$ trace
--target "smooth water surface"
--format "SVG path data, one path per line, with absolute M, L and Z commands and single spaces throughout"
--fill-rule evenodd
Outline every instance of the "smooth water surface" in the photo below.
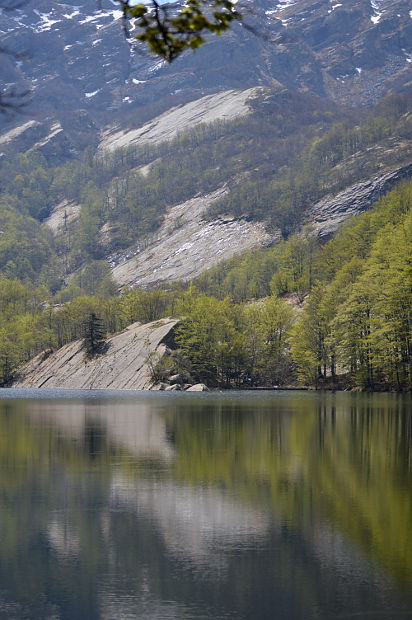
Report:
M 0 390 L 0 620 L 246 619 L 325 620 L 352 618 L 371 620 L 412 619 L 412 402 L 410 396 L 289 392 L 202 394 Z

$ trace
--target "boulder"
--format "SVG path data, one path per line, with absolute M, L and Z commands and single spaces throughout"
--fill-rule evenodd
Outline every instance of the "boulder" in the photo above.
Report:
M 170 385 L 179 384 L 181 385 L 184 384 L 184 380 L 182 376 L 180 374 L 176 374 L 172 376 L 170 376 L 169 381 Z
M 203 383 L 199 383 L 191 386 L 185 391 L 192 392 L 201 392 L 210 391 L 208 387 L 204 384 Z
M 156 384 L 151 388 L 151 390 L 156 391 L 165 391 L 165 389 L 169 386 L 166 384 L 161 382 Z

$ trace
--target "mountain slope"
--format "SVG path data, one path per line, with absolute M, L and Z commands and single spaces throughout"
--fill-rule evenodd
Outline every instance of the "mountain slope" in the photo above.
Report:
M 74 147 L 80 147 L 86 139 L 93 140 L 102 128 L 115 122 L 129 127 L 142 123 L 174 105 L 196 99 L 210 92 L 264 85 L 272 87 L 277 84 L 292 90 L 300 90 L 353 105 L 374 103 L 385 93 L 398 91 L 411 81 L 412 39 L 412 23 L 409 0 L 346 0 L 342 2 L 311 0 L 288 2 L 256 0 L 243 6 L 245 23 L 254 26 L 257 36 L 238 25 L 222 37 L 212 37 L 197 53 L 186 53 L 169 67 L 153 57 L 130 48 L 121 30 L 120 11 L 108 0 L 104 0 L 100 9 L 94 0 L 80 0 L 50 3 L 46 0 L 26 4 L 13 12 L 3 12 L 0 16 L 0 28 L 4 47 L 25 52 L 29 57 L 16 63 L 6 57 L 2 75 L 5 87 L 17 85 L 34 89 L 29 113 L 37 120 L 53 119 L 61 125 Z
M 57 290 L 79 276 L 91 261 L 106 261 L 119 285 L 147 285 L 198 275 L 201 270 L 244 250 L 275 242 L 307 223 L 330 230 L 349 215 L 367 208 L 377 193 L 367 196 L 360 207 L 350 204 L 351 188 L 363 183 L 377 185 L 387 175 L 408 174 L 412 150 L 411 108 L 412 26 L 409 3 L 404 0 L 276 1 L 257 0 L 242 7 L 246 23 L 253 25 L 256 34 L 238 24 L 223 37 L 211 37 L 199 52 L 185 54 L 169 67 L 129 45 L 121 31 L 120 10 L 108 0 L 98 8 L 93 0 L 55 2 L 39 1 L 0 15 L 0 26 L 6 48 L 29 51 L 30 59 L 14 62 L 7 56 L 3 75 L 7 86 L 32 87 L 33 95 L 24 118 L 17 115 L 4 124 L 0 140 L 0 178 L 5 208 L 41 221 L 54 263 L 40 265 L 29 278 Z M 0 243 L 0 269 L 10 277 L 22 277 L 16 256 Z M 349 197 L 339 207 L 333 197 L 346 189 Z

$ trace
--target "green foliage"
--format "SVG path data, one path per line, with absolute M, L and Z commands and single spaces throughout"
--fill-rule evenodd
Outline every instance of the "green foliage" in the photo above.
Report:
M 111 274 L 110 268 L 106 261 L 100 261 L 96 260 L 88 263 L 76 275 L 65 288 L 55 295 L 55 301 L 62 303 L 73 300 L 75 298 L 81 296 L 93 295 L 104 299 L 117 295 L 117 286 Z
M 239 317 L 238 309 L 230 303 L 228 299 L 218 300 L 198 294 L 192 287 L 183 298 L 180 309 L 185 318 L 182 325 L 178 327 L 176 339 L 179 348 L 191 363 L 193 374 L 197 380 L 212 385 L 224 386 L 239 379 L 241 368 L 241 356 L 237 338 Z
M 306 99 L 307 109 L 305 113 L 299 107 L 305 101 L 288 93 L 275 101 L 266 120 L 280 123 L 276 143 L 265 147 L 264 153 L 272 163 L 270 171 L 260 160 L 252 173 L 246 175 L 243 182 L 236 184 L 229 193 L 213 206 L 212 214 L 229 213 L 238 216 L 247 216 L 266 221 L 280 230 L 285 238 L 298 227 L 307 208 L 326 194 L 337 192 L 355 182 L 378 172 L 383 158 L 385 165 L 397 165 L 402 158 L 402 150 L 391 148 L 390 140 L 396 138 L 409 140 L 412 134 L 412 95 L 402 95 L 389 97 L 378 107 L 362 117 L 347 117 L 336 123 L 337 110 L 331 118 L 323 108 L 313 109 L 314 100 Z M 300 122 L 299 133 L 295 134 L 293 125 L 298 117 Z M 290 108 L 290 118 L 285 120 L 287 109 L 285 103 Z M 323 120 L 322 127 L 316 125 L 316 120 Z M 408 163 L 410 159 L 408 148 L 405 153 Z
M 177 330 L 176 341 L 181 352 L 190 363 L 191 371 L 196 380 L 220 387 L 284 384 L 291 378 L 291 366 L 287 344 L 287 340 L 293 321 L 293 312 L 291 307 L 280 299 L 269 298 L 254 305 L 236 305 L 227 298 L 220 300 L 200 293 L 193 287 L 183 296 L 179 310 L 185 317 Z
M 409 158 L 408 141 L 412 138 L 411 95 L 390 96 L 375 109 L 361 114 L 340 110 L 333 104 L 304 93 L 268 92 L 264 100 L 251 100 L 251 114 L 229 122 L 220 121 L 195 127 L 172 140 L 158 145 L 148 144 L 104 152 L 87 149 L 80 159 L 56 167 L 37 153 L 18 155 L 0 163 L 1 202 L 0 207 L 0 223 L 3 234 L 0 245 L 0 272 L 29 284 L 45 283 L 54 292 L 62 286 L 64 277 L 81 269 L 90 261 L 98 261 L 134 243 L 138 249 L 144 246 L 163 220 L 166 209 L 201 194 L 207 194 L 226 184 L 228 191 L 223 198 L 214 203 L 208 218 L 227 214 L 263 220 L 271 230 L 280 231 L 285 240 L 298 229 L 308 207 L 327 193 L 336 191 L 379 170 L 382 165 L 397 165 Z M 251 279 L 240 273 L 231 275 L 233 285 L 228 293 L 237 300 L 271 294 L 270 280 L 262 263 L 262 273 Z M 81 206 L 79 219 L 67 223 L 54 239 L 38 222 L 44 222 L 54 206 L 65 200 Z M 65 299 L 90 291 L 82 290 L 70 291 Z M 300 284 L 301 291 L 306 287 L 305 274 Z M 234 292 L 235 279 L 239 285 L 239 293 Z M 401 145 L 394 150 L 393 140 Z
M 0 381 L 8 382 L 15 367 L 43 349 L 58 346 L 82 337 L 81 325 L 92 312 L 101 316 L 106 331 L 114 332 L 135 321 L 147 322 L 180 312 L 185 318 L 179 338 L 183 356 L 198 379 L 219 386 L 284 384 L 293 379 L 295 365 L 303 381 L 320 386 L 339 385 L 344 376 L 350 385 L 364 388 L 408 389 L 412 386 L 410 316 L 410 190 L 407 185 L 392 192 L 376 209 L 358 218 L 323 247 L 307 229 L 300 229 L 306 210 L 315 200 L 379 170 L 382 165 L 397 165 L 406 159 L 412 134 L 411 95 L 392 96 L 362 115 L 346 112 L 306 94 L 272 92 L 262 101 L 251 101 L 252 114 L 234 121 L 201 125 L 163 144 L 138 146 L 97 154 L 89 148 L 79 160 L 55 168 L 38 153 L 16 156 L 0 163 L 0 274 L 4 301 L 0 300 Z M 226 184 L 228 191 L 222 199 L 215 202 L 207 218 L 229 214 L 262 220 L 283 239 L 271 248 L 250 252 L 205 272 L 187 293 L 182 286 L 168 291 L 124 291 L 119 299 L 106 258 L 135 243 L 136 252 L 145 245 L 161 222 L 167 208 L 196 196 L 209 193 Z M 43 224 L 53 206 L 65 199 L 81 206 L 79 219 L 67 223 L 54 239 Z M 274 297 L 283 297 L 303 309 L 294 327 L 291 307 Z M 200 5 L 191 4 L 183 15 L 190 23 Z M 141 19 L 152 19 L 154 15 L 138 5 Z M 268 297 L 260 304 L 244 303 Z
M 204 33 L 209 32 L 220 35 L 229 28 L 233 20 L 241 20 L 241 15 L 236 9 L 236 4 L 231 0 L 212 0 L 208 2 L 201 0 L 187 0 L 183 8 L 177 11 L 174 9 L 171 15 L 171 8 L 163 6 L 155 0 L 151 0 L 149 7 L 145 4 L 135 4 L 128 0 L 120 0 L 125 18 L 133 19 L 134 25 L 141 31 L 134 37 L 149 47 L 150 51 L 170 62 L 176 58 L 187 49 L 198 49 L 204 42 Z
M 118 332 L 132 322 L 138 320 L 146 321 L 155 320 L 167 315 L 174 308 L 176 293 L 159 291 L 146 292 L 138 291 L 125 291 L 122 297 L 110 296 L 104 286 L 107 276 L 107 266 L 99 263 L 89 265 L 88 286 L 95 287 L 100 296 L 75 295 L 70 299 L 69 294 L 83 291 L 74 283 L 53 299 L 45 287 L 33 289 L 16 280 L 0 279 L 0 384 L 5 384 L 9 382 L 18 366 L 42 351 L 58 348 L 72 341 L 85 338 L 85 329 L 88 328 L 89 348 L 93 354 L 94 344 L 90 344 L 90 339 L 98 345 L 99 338 L 92 334 L 94 324 L 90 317 L 100 317 L 95 326 L 102 334 Z M 62 305 L 64 292 L 69 296 Z
M 333 240 L 323 245 L 307 229 L 268 249 L 248 253 L 205 272 L 196 282 L 202 292 L 222 299 L 228 295 L 237 302 L 266 296 L 271 288 L 272 294 L 293 299 L 304 308 L 291 328 L 289 341 L 292 359 L 303 384 L 321 387 L 356 387 L 364 389 L 390 389 L 399 390 L 412 388 L 411 335 L 412 278 L 410 269 L 412 240 L 411 222 L 412 200 L 412 182 L 400 185 L 378 203 L 375 208 L 348 222 Z M 254 347 L 258 346 L 259 339 L 253 332 L 244 364 L 254 359 Z M 257 313 L 256 306 L 251 306 L 250 314 Z M 285 365 L 294 376 L 289 360 Z
M 132 290 L 123 292 L 122 298 L 120 303 L 121 313 L 127 325 L 135 322 L 148 323 L 169 315 L 175 315 L 175 303 L 174 294 L 169 292 L 158 289 L 153 291 Z
M 11 279 L 17 278 L 26 283 L 35 282 L 39 283 L 43 281 L 42 274 L 56 260 L 51 235 L 41 228 L 37 221 L 28 216 L 21 215 L 12 205 L 6 196 L 0 202 L 0 273 Z
M 47 291 L 42 287 L 35 289 L 30 289 L 18 281 L 5 279 L 1 276 L 0 281 L 0 384 L 7 384 L 13 376 L 14 370 L 19 364 L 28 359 L 42 349 L 49 347 L 54 336 L 46 323 L 42 322 L 41 317 L 44 310 L 44 301 L 47 296 Z
M 319 242 L 309 227 L 298 234 L 292 235 L 284 246 L 284 250 L 281 256 L 278 269 L 271 279 L 271 289 L 273 294 L 278 295 L 282 295 L 293 292 L 296 292 L 300 301 L 302 301 L 307 293 L 311 288 L 316 278 L 315 267 L 314 263 L 315 257 L 315 253 L 319 246 Z
M 242 340 L 244 364 L 243 371 L 247 382 L 252 385 L 284 385 L 291 381 L 294 375 L 288 345 L 288 340 L 295 318 L 295 314 L 291 306 L 278 298 L 270 297 L 256 304 L 244 306 L 242 314 Z
M 401 185 L 378 203 L 375 209 L 352 220 L 334 239 L 319 250 L 317 259 L 320 282 L 310 294 L 301 317 L 292 334 L 292 355 L 304 379 L 324 384 L 336 382 L 336 372 L 348 375 L 353 386 L 365 389 L 412 389 L 412 325 L 411 321 L 412 291 L 412 182 Z
M 116 297 L 107 264 L 102 261 L 92 262 L 75 277 L 70 285 L 53 300 L 45 287 L 32 288 L 16 280 L 0 279 L 0 381 L 5 384 L 9 382 L 16 367 L 40 351 L 62 345 L 84 336 L 82 325 L 90 323 L 90 316 L 101 316 L 101 329 L 113 333 L 136 321 L 149 322 L 170 315 L 184 316 L 176 337 L 180 357 L 168 361 L 170 368 L 185 369 L 195 380 L 219 387 L 287 384 L 295 379 L 295 367 L 302 382 L 320 387 L 357 387 L 365 389 L 412 389 L 412 270 L 412 182 L 401 185 L 381 200 L 375 208 L 347 223 L 334 239 L 322 246 L 306 229 L 269 249 L 249 253 L 205 273 L 194 286 L 151 291 L 125 290 L 121 297 Z M 297 313 L 280 296 L 293 301 L 301 310 Z M 67 301 L 61 308 L 55 302 Z M 78 295 L 87 291 L 95 296 Z
M 87 358 L 90 359 L 103 352 L 105 341 L 105 331 L 103 325 L 103 321 L 93 312 L 91 312 L 83 323 L 83 346 Z

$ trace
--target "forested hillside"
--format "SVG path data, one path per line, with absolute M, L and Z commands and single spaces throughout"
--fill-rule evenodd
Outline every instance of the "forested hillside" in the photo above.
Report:
M 54 295 L 92 261 L 110 260 L 103 272 L 122 261 L 132 246 L 134 255 L 144 248 L 172 206 L 222 187 L 226 188 L 224 197 L 213 204 L 209 217 L 229 216 L 264 221 L 270 231 L 279 231 L 285 239 L 304 222 L 309 208 L 324 195 L 333 194 L 355 182 L 398 167 L 410 161 L 412 130 L 412 97 L 405 94 L 388 97 L 370 112 L 354 113 L 310 95 L 266 91 L 265 96 L 251 102 L 252 113 L 235 121 L 205 124 L 183 133 L 173 140 L 156 145 L 131 146 L 113 152 L 86 150 L 81 160 L 54 167 L 42 154 L 33 152 L 8 158 L 0 167 L 1 203 L 0 271 L 8 277 L 20 279 L 27 284 L 45 285 Z M 52 235 L 47 224 L 53 217 L 57 222 Z M 80 288 L 93 293 L 87 285 Z
M 1 279 L 1 364 L 2 380 L 7 383 L 20 363 L 42 350 L 60 346 L 84 335 L 84 325 L 91 313 L 99 314 L 107 331 L 114 332 L 135 321 L 147 322 L 170 315 L 185 316 L 175 334 L 176 349 L 154 367 L 154 378 L 161 380 L 176 372 L 184 373 L 211 386 L 238 387 L 285 385 L 299 382 L 318 387 L 406 390 L 412 387 L 411 315 L 412 299 L 412 181 L 400 185 L 369 211 L 353 219 L 328 243 L 323 244 L 306 229 L 271 248 L 245 255 L 239 264 L 226 263 L 206 274 L 190 285 L 180 285 L 150 292 L 125 290 L 121 296 L 80 297 L 59 308 L 53 306 L 51 298 L 45 307 L 45 289 L 33 289 L 15 281 Z
M 305 0 L 268 6 L 266 0 L 257 0 L 247 13 L 253 31 L 238 25 L 220 39 L 209 39 L 196 55 L 184 54 L 170 68 L 150 57 L 139 58 L 121 34 L 119 13 L 108 0 L 97 9 L 93 0 L 51 6 L 43 0 L 35 7 L 28 4 L 0 15 L 6 44 L 19 55 L 23 29 L 35 61 L 9 59 L 5 71 L 8 85 L 32 88 L 33 104 L 26 116 L 4 119 L 0 136 L 0 381 L 8 384 L 18 366 L 32 355 L 82 337 L 90 314 L 99 316 L 107 332 L 115 332 L 134 321 L 150 321 L 168 315 L 186 316 L 175 336 L 176 351 L 153 370 L 159 379 L 180 370 L 209 385 L 227 387 L 303 383 L 317 386 L 402 389 L 411 388 L 411 338 L 408 311 L 410 186 L 406 183 L 384 198 L 399 180 L 411 178 L 412 122 L 410 15 L 404 0 L 375 4 L 367 0 L 350 0 L 332 5 Z M 345 220 L 368 209 L 382 195 L 381 203 L 334 234 Z
M 286 339 L 290 346 L 290 355 L 298 376 L 304 383 L 318 386 L 355 387 L 374 389 L 410 389 L 412 385 L 411 331 L 412 251 L 412 183 L 408 182 L 401 185 L 378 203 L 373 210 L 353 219 L 330 241 L 323 246 L 312 234 L 309 228 L 270 249 L 244 256 L 242 261 L 217 267 L 198 279 L 197 284 L 202 293 L 223 298 L 228 296 L 240 303 L 261 296 L 269 295 L 287 300 L 295 309 L 295 321 Z

